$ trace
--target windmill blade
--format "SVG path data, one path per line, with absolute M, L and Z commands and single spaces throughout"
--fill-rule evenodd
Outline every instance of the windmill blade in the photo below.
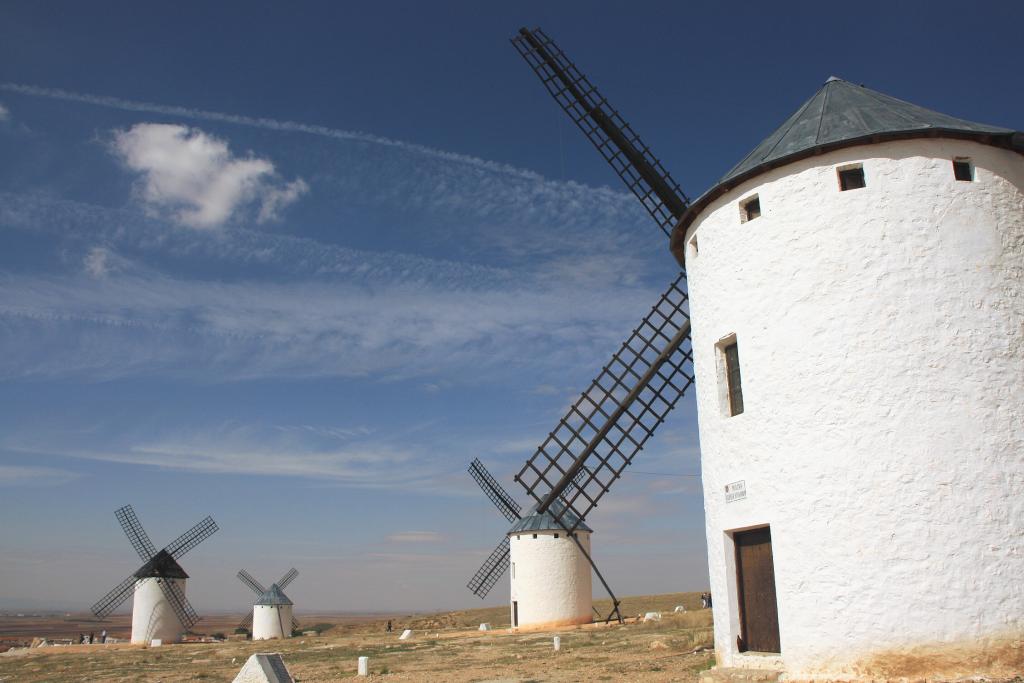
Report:
M 521 517 L 521 507 L 487 470 L 479 459 L 474 459 L 471 463 L 468 470 L 470 474 L 491 501 L 509 522 L 517 522 Z
M 586 391 L 515 477 L 538 504 L 538 512 L 549 511 L 560 520 L 568 509 L 582 522 L 634 458 L 687 389 L 693 384 L 692 351 L 689 339 L 690 323 L 687 308 L 688 297 L 683 289 L 685 274 L 681 273 Z M 560 497 L 565 505 L 563 511 L 551 507 L 551 503 Z M 579 483 L 570 486 L 581 472 L 585 473 Z M 575 530 L 578 521 L 569 530 Z
M 569 500 L 581 486 L 591 472 L 584 464 L 572 479 L 566 486 L 564 491 L 558 496 L 564 505 L 567 505 Z
M 172 580 L 166 579 L 156 579 L 161 587 L 164 594 L 179 620 L 187 632 L 199 619 L 199 617 L 188 601 L 180 587 L 177 583 Z
M 125 579 L 92 606 L 90 610 L 97 618 L 103 619 L 111 613 L 125 601 L 132 592 L 137 579 L 133 574 Z
M 471 592 L 483 599 L 508 568 L 509 564 L 510 546 L 508 537 L 506 535 L 477 571 L 467 585 Z
M 300 626 L 300 624 L 297 619 L 296 620 L 293 615 L 291 622 L 291 627 L 293 631 L 297 630 Z
M 541 80 L 551 95 L 601 154 L 634 195 L 638 198 L 666 235 L 670 235 L 673 227 L 688 205 L 690 201 L 648 147 L 574 64 L 542 30 L 521 28 L 518 35 L 510 40 Z
M 277 583 L 278 587 L 283 591 L 299 574 L 299 573 L 295 568 L 291 568 L 285 575 L 281 577 Z
M 252 629 L 254 615 L 251 609 L 240 622 L 236 628 L 244 629 L 248 631 Z
M 131 505 L 126 505 L 116 510 L 115 515 L 127 537 L 143 562 L 147 562 L 157 553 L 156 549 L 135 514 Z
M 237 573 L 237 578 L 241 581 L 257 594 L 261 594 L 265 593 L 267 589 L 262 586 L 256 579 L 249 574 L 246 570 L 242 569 Z
M 219 528 L 211 517 L 207 516 L 206 518 L 184 533 L 166 546 L 165 550 L 174 558 L 178 559 L 184 555 L 218 530 Z

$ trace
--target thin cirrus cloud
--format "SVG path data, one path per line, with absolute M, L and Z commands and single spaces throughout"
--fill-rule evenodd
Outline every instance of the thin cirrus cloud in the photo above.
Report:
M 364 444 L 338 448 L 318 449 L 297 441 L 286 446 L 279 443 L 269 444 L 230 438 L 215 431 L 105 447 L 101 450 L 62 443 L 59 437 L 25 434 L 4 439 L 3 446 L 6 451 L 26 456 L 58 454 L 64 458 L 154 467 L 160 469 L 210 474 L 240 474 L 302 478 L 364 488 L 402 488 L 420 485 L 436 476 L 434 471 L 416 462 L 412 453 L 384 444 Z M 60 470 L 37 467 L 13 467 L 1 466 L 0 483 L 64 483 L 78 475 Z
M 52 486 L 65 484 L 75 480 L 81 476 L 76 473 L 61 469 L 45 467 L 6 465 L 0 465 L 0 486 Z
M 126 111 L 143 112 L 285 132 L 295 132 L 339 140 L 349 140 L 396 148 L 441 160 L 463 164 L 486 170 L 538 180 L 539 175 L 530 171 L 468 155 L 459 154 L 426 146 L 362 132 L 339 129 L 319 125 L 226 113 L 178 106 L 135 101 L 122 98 L 71 91 L 34 85 L 5 82 L 0 84 L 0 90 L 29 96 L 73 102 Z
M 128 129 L 115 131 L 111 149 L 122 163 L 141 177 L 137 189 L 140 198 L 150 210 L 165 212 L 178 223 L 192 228 L 209 229 L 221 227 L 238 211 L 252 204 L 257 206 L 257 223 L 275 219 L 281 209 L 292 203 L 308 191 L 308 185 L 301 177 L 287 183 L 277 176 L 272 161 L 254 156 L 236 156 L 225 141 L 197 129 L 175 124 L 139 123 Z
M 602 357 L 633 320 L 633 313 L 652 293 L 641 288 L 604 288 L 593 291 L 528 282 L 505 288 L 487 287 L 456 291 L 440 286 L 400 283 L 374 291 L 353 285 L 308 282 L 288 283 L 191 281 L 148 273 L 109 278 L 6 275 L 0 281 L 6 295 L 0 302 L 0 317 L 8 319 L 1 337 L 12 352 L 0 360 L 0 375 L 11 377 L 79 375 L 109 378 L 151 374 L 216 379 L 247 379 L 263 377 L 365 376 L 414 377 L 473 367 L 474 373 L 507 372 L 518 365 L 570 367 Z

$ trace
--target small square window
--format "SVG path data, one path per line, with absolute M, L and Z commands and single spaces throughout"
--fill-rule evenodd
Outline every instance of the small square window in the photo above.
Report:
M 957 158 L 952 161 L 954 176 L 957 181 L 963 181 L 970 182 L 974 180 L 973 166 L 972 165 L 969 158 Z
M 741 222 L 744 223 L 757 218 L 761 216 L 761 209 L 758 195 L 754 195 L 754 196 L 741 202 L 740 208 L 741 212 Z
M 538 537 L 538 535 L 537 534 L 533 534 L 532 537 L 533 539 L 537 539 Z
M 838 170 L 838 174 L 841 191 L 845 191 L 862 188 L 866 186 L 864 174 L 862 165 Z
M 557 533 L 555 533 L 554 536 L 555 539 L 558 539 L 559 538 L 559 534 Z

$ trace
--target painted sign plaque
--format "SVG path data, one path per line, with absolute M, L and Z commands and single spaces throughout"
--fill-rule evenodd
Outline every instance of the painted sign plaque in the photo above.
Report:
M 725 485 L 725 499 L 727 503 L 741 500 L 746 498 L 746 492 L 745 479 Z

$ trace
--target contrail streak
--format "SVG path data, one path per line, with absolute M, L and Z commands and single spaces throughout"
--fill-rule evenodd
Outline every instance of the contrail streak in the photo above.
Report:
M 317 125 L 259 117 L 254 117 L 176 106 L 128 100 L 115 97 L 74 92 L 60 89 L 13 83 L 0 83 L 0 90 L 36 97 L 68 101 L 122 110 L 152 113 L 188 119 L 217 122 L 285 132 L 296 132 L 340 140 L 350 140 L 397 148 L 431 157 L 464 164 L 485 170 L 533 180 L 545 180 L 541 175 L 531 171 L 471 156 L 449 152 L 431 147 L 357 131 L 338 129 Z

